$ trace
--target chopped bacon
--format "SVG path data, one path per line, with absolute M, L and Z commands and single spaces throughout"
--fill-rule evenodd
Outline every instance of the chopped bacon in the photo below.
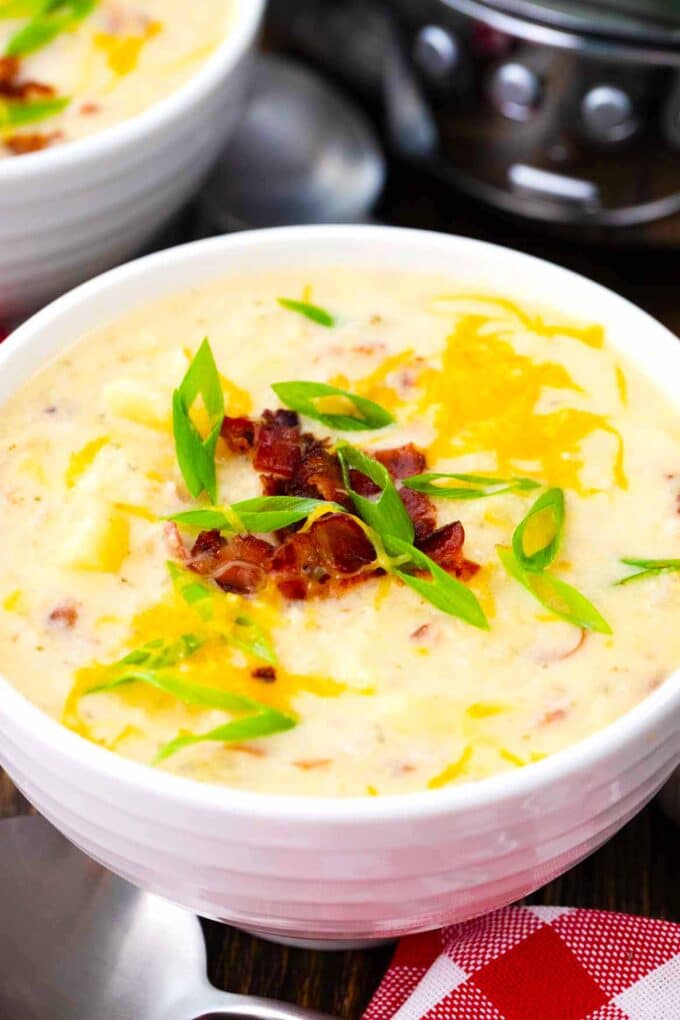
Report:
M 50 623 L 59 626 L 64 629 L 73 629 L 78 619 L 78 607 L 73 603 L 64 603 L 51 611 L 48 618 Z
M 319 551 L 322 560 L 330 570 L 345 575 L 351 575 L 361 572 L 374 563 L 376 556 L 374 548 L 361 527 L 353 518 L 338 513 L 325 516 L 316 521 L 308 531 Z
M 43 150 L 54 142 L 63 138 L 62 132 L 55 131 L 47 134 L 36 133 L 15 135 L 5 138 L 3 144 L 15 155 L 24 155 Z
M 253 450 L 255 443 L 257 423 L 248 417 L 233 417 L 225 416 L 220 433 L 232 452 L 245 454 Z
M 262 590 L 267 584 L 267 573 L 271 567 L 274 548 L 270 543 L 251 535 L 238 535 L 227 541 L 216 529 L 200 533 L 192 549 L 188 563 L 189 568 L 199 574 L 212 577 L 223 590 L 245 595 L 250 595 Z
M 288 494 L 333 501 L 348 507 L 352 506 L 351 501 L 344 487 L 341 468 L 336 454 L 329 450 L 327 441 L 317 439 L 309 434 L 304 434 L 302 438 L 301 462 L 295 475 L 287 489 Z
M 265 411 L 260 426 L 257 431 L 253 464 L 256 470 L 264 474 L 289 480 L 295 476 L 302 458 L 301 439 L 298 416 L 295 412 L 281 410 L 275 412 Z
M 250 535 L 234 537 L 224 544 L 220 554 L 221 562 L 213 576 L 218 585 L 224 590 L 243 595 L 251 595 L 263 590 L 267 585 L 268 573 L 271 568 L 274 547 L 267 542 Z
M 340 581 L 363 574 L 375 564 L 375 551 L 360 525 L 351 518 L 338 513 L 328 515 L 314 522 L 308 531 L 295 533 L 287 537 L 275 552 L 273 559 L 273 570 L 277 577 L 277 586 L 286 597 L 298 600 L 306 598 L 311 594 L 320 594 L 323 587 L 333 580 Z M 332 585 L 330 590 L 337 591 L 337 585 Z
M 385 467 L 393 480 L 399 481 L 423 472 L 426 466 L 425 455 L 412 443 L 407 443 L 400 447 L 381 450 L 371 451 L 371 455 Z M 378 486 L 370 479 L 353 468 L 350 473 L 353 488 L 359 494 L 365 496 L 375 495 L 380 491 Z
M 230 751 L 246 754 L 253 757 L 262 758 L 266 757 L 267 753 L 263 748 L 250 746 L 245 744 L 229 744 L 231 745 L 226 745 Z
M 306 771 L 326 766 L 332 763 L 332 759 L 328 758 L 319 758 L 315 759 L 308 759 L 293 761 L 292 764 L 299 769 Z
M 375 458 L 386 467 L 392 478 L 396 480 L 402 480 L 423 472 L 426 466 L 425 455 L 412 443 L 407 443 L 400 447 L 392 449 L 378 450 L 374 453 Z
M 216 569 L 222 565 L 222 552 L 227 543 L 218 530 L 202 531 L 191 548 L 189 563 L 190 569 L 202 575 L 211 575 Z
M 461 522 L 455 521 L 441 527 L 435 531 L 427 538 L 417 543 L 419 549 L 432 559 L 443 569 L 463 580 L 467 580 L 476 574 L 480 568 L 478 564 L 466 559 L 463 554 L 463 548 L 465 533 Z
M 13 83 L 19 73 L 20 67 L 20 62 L 17 57 L 9 56 L 2 56 L 0 59 L 0 86 L 4 86 Z
M 80 107 L 79 111 L 81 115 L 93 115 L 101 111 L 101 106 L 94 102 L 90 101 L 82 104 Z
M 263 666 L 255 668 L 252 672 L 252 676 L 257 679 L 267 683 L 273 683 L 276 679 L 276 672 L 273 666 Z
M 247 596 L 263 590 L 270 580 L 287 599 L 296 600 L 340 594 L 351 586 L 385 572 L 377 565 L 375 549 L 357 518 L 339 512 L 323 515 L 304 529 L 300 523 L 277 531 L 274 543 L 247 534 L 225 539 L 218 530 L 201 532 L 188 554 L 176 530 L 166 530 L 166 540 L 177 558 L 185 560 L 189 568 L 214 580 L 222 589 Z M 265 410 L 259 419 L 225 416 L 220 433 L 232 453 L 249 455 L 260 476 L 264 495 L 305 497 L 335 502 L 351 511 L 354 502 L 345 487 L 340 462 L 329 441 L 301 431 L 297 413 L 286 409 Z M 376 451 L 374 455 L 397 483 L 400 497 L 414 525 L 416 546 L 444 569 L 467 580 L 480 568 L 463 556 L 464 530 L 459 521 L 437 529 L 435 506 L 425 494 L 400 486 L 402 480 L 423 471 L 426 465 L 425 456 L 414 444 L 408 443 L 396 448 Z M 376 493 L 378 488 L 360 472 L 351 472 L 354 489 L 365 496 Z
M 416 543 L 424 541 L 435 532 L 436 524 L 436 509 L 427 495 L 407 488 L 401 488 L 399 492 L 400 497 L 414 525 Z

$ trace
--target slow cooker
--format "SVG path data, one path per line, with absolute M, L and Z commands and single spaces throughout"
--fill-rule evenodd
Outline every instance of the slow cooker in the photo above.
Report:
M 368 102 L 380 106 L 393 152 L 424 165 L 462 191 L 522 217 L 608 233 L 679 216 L 675 239 L 680 239 L 680 0 L 388 0 L 297 0 L 294 13 L 288 3 L 273 4 L 280 24 L 285 20 L 289 41 L 330 71 L 351 82 Z

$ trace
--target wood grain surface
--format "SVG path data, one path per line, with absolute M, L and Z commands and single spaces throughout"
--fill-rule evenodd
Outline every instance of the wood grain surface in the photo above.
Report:
M 595 278 L 645 308 L 680 335 L 680 256 L 676 250 L 654 251 L 621 246 L 621 238 L 610 248 L 591 248 L 549 239 L 543 231 L 518 225 L 466 201 L 457 201 L 448 189 L 414 173 L 396 169 L 378 212 L 384 220 L 401 225 L 445 230 L 477 236 L 531 252 Z M 210 978 L 215 985 L 228 990 L 274 997 L 321 1009 L 348 1020 L 359 1018 L 388 965 L 393 947 L 386 946 L 370 951 L 327 953 L 285 949 L 212 922 L 205 922 Z M 595 907 L 680 920 L 680 832 L 653 803 L 592 857 L 530 897 L 531 902 Z M 0 775 L 0 818 L 28 812 L 32 808 L 5 776 Z M 165 240 L 184 240 L 200 233 L 196 210 L 188 210 Z

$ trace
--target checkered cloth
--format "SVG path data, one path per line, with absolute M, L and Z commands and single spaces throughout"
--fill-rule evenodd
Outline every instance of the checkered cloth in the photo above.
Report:
M 594 910 L 529 906 L 505 908 L 492 914 L 434 932 L 402 939 L 388 972 L 365 1014 L 364 1020 L 526 1020 L 680 1020 L 680 924 Z

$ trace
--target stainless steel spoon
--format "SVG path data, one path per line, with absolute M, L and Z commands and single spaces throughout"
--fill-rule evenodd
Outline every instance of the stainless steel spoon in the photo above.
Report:
M 225 1016 L 277 1020 L 331 1020 L 328 1016 L 282 1003 L 221 992 L 209 985 L 206 975 L 206 949 L 197 917 L 114 876 L 76 849 L 41 817 L 15 818 L 0 824 L 0 1016 L 9 1020 L 194 1020 Z

